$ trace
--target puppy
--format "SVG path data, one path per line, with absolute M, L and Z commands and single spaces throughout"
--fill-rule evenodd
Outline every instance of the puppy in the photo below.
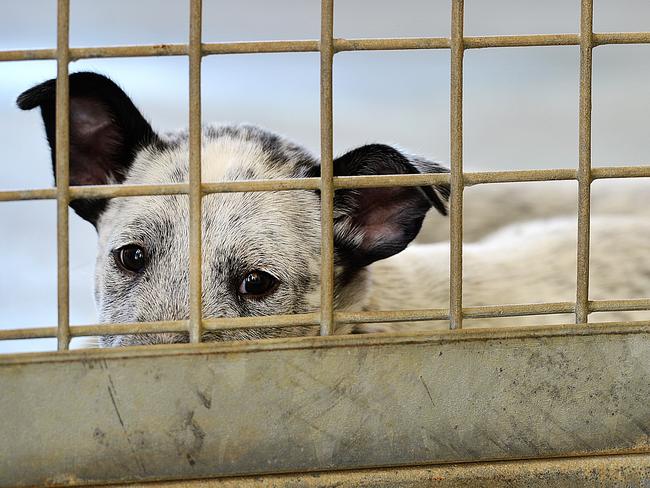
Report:
M 299 191 L 210 194 L 203 198 L 203 314 L 207 317 L 259 316 L 317 311 L 320 299 L 320 194 L 316 191 Z M 449 185 L 431 187 L 375 188 L 336 191 L 334 203 L 335 286 L 334 303 L 337 310 L 385 310 L 448 307 L 448 243 L 406 247 L 417 235 L 429 208 L 445 216 Z M 177 320 L 189 318 L 189 204 L 187 195 L 73 200 L 70 207 L 95 227 L 99 236 L 94 293 L 101 323 Z M 157 134 L 119 86 L 100 74 L 83 72 L 70 75 L 70 185 L 187 183 L 188 179 L 188 133 Z M 570 300 L 575 288 L 575 228 L 569 221 L 515 227 L 465 249 L 465 305 Z M 273 133 L 248 125 L 205 126 L 202 135 L 202 182 L 319 177 L 320 161 L 305 149 Z M 608 270 L 608 292 L 622 294 L 647 289 L 650 261 L 643 258 L 650 224 L 618 218 L 594 224 L 594 239 L 611 240 L 632 265 L 627 268 L 609 255 L 594 255 L 591 262 Z M 353 150 L 333 160 L 335 176 L 447 172 L 441 165 L 382 144 L 371 144 Z M 55 147 L 55 80 L 50 80 L 20 94 L 17 104 L 23 110 L 40 107 L 54 163 Z M 314 334 L 312 327 L 209 331 L 203 339 L 212 341 Z M 101 346 L 187 342 L 187 334 L 164 334 L 109 336 L 100 338 Z M 438 327 L 445 323 L 343 326 L 339 332 L 360 332 Z M 514 257 L 530 263 L 522 275 L 513 270 Z M 533 299 L 525 300 L 523 282 L 533 288 Z M 623 249 L 619 238 L 634 228 Z

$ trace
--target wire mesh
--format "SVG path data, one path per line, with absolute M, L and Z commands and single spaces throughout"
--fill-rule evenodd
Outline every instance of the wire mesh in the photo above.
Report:
M 650 177 L 650 165 L 591 168 L 592 52 L 596 46 L 622 44 L 650 44 L 650 32 L 593 33 L 593 0 L 581 0 L 580 32 L 576 34 L 553 34 L 486 36 L 464 36 L 464 0 L 452 0 L 451 35 L 447 37 L 340 39 L 333 36 L 334 0 L 321 0 L 321 36 L 319 40 L 291 40 L 203 43 L 201 34 L 202 0 L 190 0 L 190 34 L 187 44 L 170 44 L 69 48 L 70 0 L 57 0 L 57 49 L 35 49 L 0 51 L 0 61 L 55 59 L 57 63 L 56 107 L 56 188 L 0 191 L 0 201 L 52 199 L 57 201 L 57 285 L 58 321 L 56 327 L 0 330 L 0 340 L 57 337 L 58 350 L 67 350 L 71 337 L 113 334 L 189 332 L 191 342 L 200 342 L 203 330 L 319 325 L 322 336 L 334 333 L 337 323 L 359 323 L 448 320 L 452 329 L 461 329 L 463 318 L 484 318 L 573 313 L 578 324 L 585 324 L 590 312 L 650 310 L 650 299 L 589 300 L 590 187 L 594 179 Z M 189 56 L 190 152 L 190 175 L 188 184 L 69 186 L 69 63 L 81 58 Z M 118 197 L 187 194 L 190 202 L 190 320 L 69 326 L 68 204 L 71 200 L 92 197 Z M 230 54 L 320 52 L 321 178 L 284 179 L 206 183 L 201 181 L 201 61 L 204 56 Z M 201 197 L 214 193 L 292 190 L 321 190 L 321 311 L 302 314 L 229 318 L 203 318 L 201 308 Z M 449 49 L 451 53 L 450 130 L 451 137 L 450 174 L 435 174 L 334 177 L 333 171 L 332 69 L 335 53 L 347 51 Z M 450 204 L 450 301 L 448 309 L 349 312 L 334 310 L 334 278 L 333 201 L 335 189 L 429 185 L 448 182 L 452 189 Z M 468 49 L 574 45 L 580 47 L 579 158 L 577 169 L 561 169 L 473 172 L 463 172 L 463 52 Z M 463 188 L 479 184 L 572 180 L 578 183 L 578 224 L 576 301 L 570 302 L 516 304 L 463 307 L 462 294 Z

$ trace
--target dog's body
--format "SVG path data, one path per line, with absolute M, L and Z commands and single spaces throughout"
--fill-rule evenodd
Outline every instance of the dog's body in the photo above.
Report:
M 576 217 L 560 217 L 509 225 L 474 243 L 466 243 L 463 248 L 463 306 L 559 302 L 571 302 L 575 300 L 576 286 Z M 647 297 L 650 280 L 650 266 L 647 262 L 648 238 L 650 234 L 650 222 L 639 217 L 602 216 L 592 218 L 591 238 L 592 242 L 591 262 L 590 299 L 597 300 L 635 298 Z M 414 244 L 398 255 L 371 265 L 369 272 L 371 280 L 365 310 L 384 310 L 442 308 L 449 306 L 449 243 Z M 542 325 L 574 322 L 574 316 L 566 314 L 492 319 L 466 319 L 465 327 L 476 327 L 512 325 Z M 424 330 L 449 327 L 447 322 L 430 322 L 369 325 L 362 327 L 366 331 Z M 596 313 L 590 321 L 603 321 L 646 320 L 650 318 L 650 313 L 622 312 Z
M 301 191 L 213 194 L 203 197 L 203 313 L 209 317 L 256 316 L 317 311 L 320 297 L 320 195 L 313 191 Z M 448 307 L 448 244 L 406 247 L 417 234 L 427 211 L 433 206 L 444 215 L 449 187 L 443 184 L 435 187 L 387 188 L 337 191 L 335 199 L 335 307 L 340 310 L 385 310 Z M 99 239 L 96 273 L 96 298 L 101 322 L 126 322 L 186 319 L 189 313 L 189 206 L 186 194 L 102 200 L 77 200 L 71 204 L 78 214 L 95 225 Z M 70 180 L 72 185 L 116 183 L 133 184 L 179 183 L 188 181 L 188 134 L 157 135 L 121 90 L 108 79 L 91 73 L 78 73 L 70 76 L 71 135 Z M 575 285 L 575 228 L 565 221 L 516 227 L 465 248 L 465 305 L 573 300 Z M 319 161 L 303 148 L 269 132 L 247 125 L 205 127 L 202 139 L 202 181 L 210 182 L 320 176 Z M 629 261 L 629 271 L 605 253 L 593 255 L 593 264 L 606 271 L 605 297 L 625 298 L 646 289 L 650 268 L 642 257 L 649 226 L 641 221 L 613 220 L 594 224 L 594 239 L 616 243 L 617 251 Z M 335 175 L 395 174 L 446 171 L 441 165 L 404 154 L 388 146 L 373 144 L 356 149 L 334 160 Z M 54 85 L 52 80 L 22 94 L 18 103 L 24 110 L 40 106 L 54 155 Z M 206 333 L 205 340 L 224 340 L 311 334 L 314 328 L 238 330 Z M 131 344 L 187 341 L 185 334 L 105 337 L 100 343 L 107 346 Z M 385 325 L 355 326 L 354 332 L 385 330 Z M 635 232 L 620 250 L 616 239 L 624 232 Z M 516 262 L 531 262 L 524 272 L 514 272 Z M 391 330 L 422 325 L 394 324 Z M 523 294 L 528 282 L 533 296 Z

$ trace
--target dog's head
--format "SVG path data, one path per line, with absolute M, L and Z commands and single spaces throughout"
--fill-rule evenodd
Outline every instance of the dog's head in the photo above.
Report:
M 315 191 L 288 191 L 211 194 L 203 197 L 203 308 L 205 317 L 256 316 L 314 311 L 319 308 L 320 236 L 320 194 Z M 187 194 L 105 199 L 80 199 L 71 201 L 71 208 L 96 227 L 99 239 L 95 286 L 95 294 L 101 322 L 130 322 L 186 319 L 189 314 L 189 202 Z M 70 75 L 70 185 L 187 183 L 188 179 L 188 138 L 185 132 L 163 136 L 156 133 L 127 96 L 115 83 L 96 73 L 77 73 Z M 418 233 L 425 215 L 432 206 L 445 215 L 448 185 L 433 187 L 374 188 L 336 191 L 334 228 L 335 252 L 335 305 L 339 308 L 355 307 L 364 300 L 367 265 L 401 252 Z M 204 182 L 313 177 L 320 176 L 319 160 L 304 149 L 273 133 L 246 124 L 204 127 L 202 137 L 202 178 Z M 359 147 L 334 160 L 335 176 L 445 172 L 443 167 L 423 159 L 410 157 L 389 146 L 374 144 Z M 55 155 L 55 80 L 50 80 L 23 93 L 18 99 L 19 107 L 26 110 L 40 107 L 54 163 Z M 206 340 L 216 340 L 306 334 L 307 329 L 272 329 L 241 330 L 206 333 Z M 186 341 L 184 334 L 161 334 L 146 336 L 113 336 L 102 339 L 103 345 Z

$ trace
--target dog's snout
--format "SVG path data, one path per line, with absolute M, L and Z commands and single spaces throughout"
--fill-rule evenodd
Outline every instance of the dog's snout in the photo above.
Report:
M 187 333 L 179 333 L 164 333 L 142 334 L 125 335 L 118 338 L 113 344 L 115 346 L 128 346 L 147 345 L 170 344 L 174 344 L 189 343 L 189 337 Z

